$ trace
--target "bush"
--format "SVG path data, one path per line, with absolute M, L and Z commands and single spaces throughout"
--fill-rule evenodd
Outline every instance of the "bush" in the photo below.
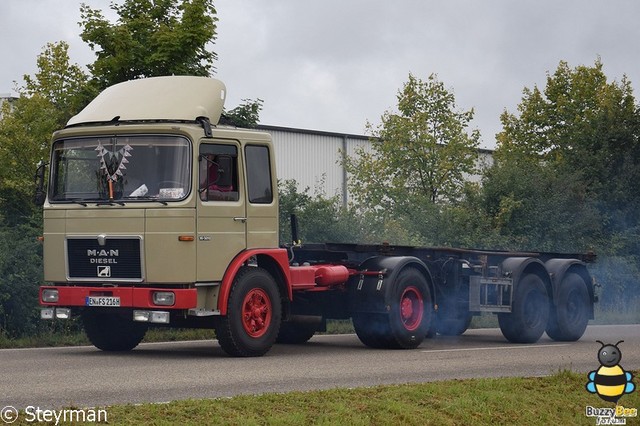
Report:
M 0 230 L 0 331 L 8 337 L 17 337 L 34 334 L 37 330 L 39 325 L 38 290 L 43 280 L 42 257 L 42 246 L 35 238 L 41 234 L 41 229 L 35 219 L 11 227 L 3 226 Z

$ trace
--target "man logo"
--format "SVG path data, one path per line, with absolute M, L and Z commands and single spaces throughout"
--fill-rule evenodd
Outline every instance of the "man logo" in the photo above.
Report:
M 111 270 L 110 266 L 98 266 L 97 269 L 97 277 L 103 278 L 107 278 L 111 277 Z

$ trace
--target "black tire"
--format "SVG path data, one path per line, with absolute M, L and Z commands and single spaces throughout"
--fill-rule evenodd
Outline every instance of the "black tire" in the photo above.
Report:
M 422 343 L 430 329 L 434 320 L 432 296 L 426 279 L 423 273 L 414 268 L 405 268 L 399 274 L 392 288 L 390 304 L 391 308 L 389 316 L 391 333 L 390 342 L 390 348 L 407 349 L 412 349 L 417 347 Z M 405 307 L 411 305 L 411 312 L 406 312 Z
M 143 339 L 148 328 L 146 324 L 136 322 L 117 313 L 112 313 L 90 310 L 85 310 L 81 316 L 82 321 L 85 332 L 89 340 L 95 347 L 104 351 L 129 351 L 135 348 Z
M 218 318 L 215 324 L 216 335 L 223 350 L 231 356 L 248 357 L 262 356 L 270 350 L 274 343 L 279 331 L 281 320 L 281 301 L 277 285 L 272 276 L 262 268 L 256 267 L 243 267 L 235 277 L 231 291 L 229 295 L 227 315 Z
M 576 273 L 571 272 L 566 274 L 561 283 L 557 295 L 557 299 L 551 309 L 549 321 L 546 331 L 549 337 L 557 341 L 575 341 L 581 338 L 587 326 L 589 319 L 590 301 L 586 285 L 582 277 Z
M 532 274 L 527 274 L 520 280 L 516 289 L 512 306 L 512 312 L 507 314 L 502 313 L 498 315 L 499 326 L 505 338 L 509 341 L 515 343 L 533 343 L 539 340 L 547 326 L 549 315 L 549 299 L 547 291 L 543 281 L 538 275 Z
M 278 335 L 276 339 L 276 343 L 285 344 L 303 344 L 313 337 L 316 331 L 316 327 L 315 324 L 303 324 L 287 322 L 282 322 Z
M 352 320 L 356 334 L 362 343 L 369 347 L 379 349 L 389 348 L 390 344 L 389 337 L 391 334 L 389 323 L 388 314 L 372 313 L 353 313 Z
M 429 328 L 426 335 L 426 338 L 432 338 L 436 337 L 437 333 L 436 323 L 437 321 L 435 320 L 436 316 L 435 312 L 432 316 L 433 319 Z
M 387 302 L 390 309 L 388 314 L 378 313 L 354 313 L 353 322 L 356 333 L 360 339 L 365 345 L 375 348 L 411 349 L 420 345 L 425 338 L 432 325 L 433 317 L 433 306 L 431 294 L 425 276 L 417 269 L 410 267 L 401 270 L 395 281 L 391 283 L 391 287 Z
M 472 320 L 472 316 L 468 310 L 469 309 L 459 309 L 446 313 L 440 308 L 436 316 L 436 329 L 438 334 L 445 336 L 458 336 L 464 333 L 468 328 Z

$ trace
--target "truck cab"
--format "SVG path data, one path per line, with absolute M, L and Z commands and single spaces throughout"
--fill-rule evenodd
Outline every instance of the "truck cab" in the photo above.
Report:
M 278 251 L 278 206 L 275 164 L 270 137 L 267 133 L 216 125 L 222 112 L 226 89 L 223 83 L 213 78 L 174 76 L 130 81 L 113 86 L 103 92 L 52 138 L 49 183 L 44 203 L 44 278 L 47 283 L 41 290 L 42 317 L 65 318 L 75 312 L 103 311 L 103 320 L 127 307 L 126 315 L 142 322 L 166 324 L 176 321 L 185 323 L 225 312 L 227 307 L 218 303 L 224 275 L 237 257 L 254 249 Z M 286 261 L 286 253 L 276 255 Z

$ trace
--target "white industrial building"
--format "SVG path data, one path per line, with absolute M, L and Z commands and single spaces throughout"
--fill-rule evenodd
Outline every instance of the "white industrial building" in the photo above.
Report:
M 341 153 L 345 152 L 351 156 L 355 154 L 355 149 L 361 146 L 366 148 L 370 146 L 370 141 L 368 136 L 301 129 L 263 125 L 258 125 L 256 129 L 269 132 L 272 137 L 276 153 L 276 164 L 278 175 L 281 180 L 295 179 L 298 184 L 299 190 L 303 190 L 307 187 L 313 191 L 318 188 L 328 196 L 340 195 L 345 206 L 349 199 L 347 187 L 347 174 L 341 163 Z M 490 166 L 492 162 L 492 151 L 484 149 L 478 149 L 478 165 L 485 165 Z M 480 176 L 469 176 L 470 180 L 479 181 Z
M 0 120 L 2 117 L 2 108 L 5 103 L 8 103 L 11 109 L 13 106 L 13 104 L 17 98 L 12 96 L 8 93 L 0 93 Z

